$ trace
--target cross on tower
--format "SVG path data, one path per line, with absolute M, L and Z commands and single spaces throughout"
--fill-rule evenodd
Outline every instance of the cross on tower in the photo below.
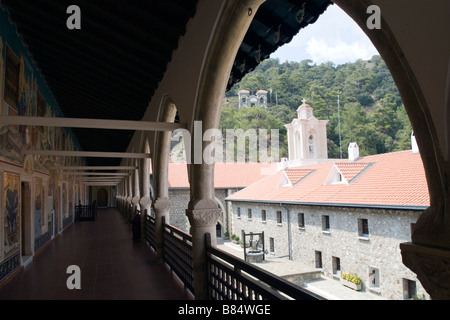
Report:
M 303 105 L 304 104 L 306 104 L 306 99 L 304 97 L 302 100 Z

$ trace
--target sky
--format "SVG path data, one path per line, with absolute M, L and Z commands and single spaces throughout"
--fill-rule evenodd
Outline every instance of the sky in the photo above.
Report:
M 295 61 L 299 62 L 306 59 L 311 59 L 316 65 L 330 61 L 337 65 L 355 61 L 359 59 L 366 60 L 370 59 L 374 55 L 378 55 L 377 51 L 360 27 L 341 9 L 336 5 L 330 5 L 315 23 L 303 29 L 293 38 L 291 42 L 281 47 L 269 57 L 274 58 L 278 58 L 280 62 L 291 61 Z

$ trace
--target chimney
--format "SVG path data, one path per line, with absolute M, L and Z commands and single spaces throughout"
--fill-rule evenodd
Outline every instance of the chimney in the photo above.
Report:
M 282 169 L 284 169 L 288 168 L 289 164 L 289 162 L 287 158 L 283 157 L 282 159 L 281 157 Z
M 348 157 L 350 162 L 353 162 L 358 160 L 360 156 L 359 155 L 359 147 L 356 142 L 352 142 L 349 144 L 348 151 Z
M 419 153 L 419 151 L 415 136 L 414 131 L 411 134 L 411 145 L 412 153 L 414 154 Z

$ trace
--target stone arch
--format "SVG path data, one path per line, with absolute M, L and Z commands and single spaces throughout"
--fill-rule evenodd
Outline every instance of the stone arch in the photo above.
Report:
M 375 2 L 370 0 L 332 0 L 358 24 L 375 46 L 389 69 L 400 94 L 416 137 L 416 141 L 419 148 L 427 180 L 430 198 L 430 207 L 421 214 L 412 233 L 412 241 L 413 245 L 401 244 L 402 257 L 405 265 L 415 272 L 423 285 L 433 298 L 449 298 L 449 287 L 448 274 L 436 272 L 431 275 L 428 271 L 431 265 L 439 269 L 442 264 L 449 264 L 448 253 L 450 249 L 450 194 L 448 186 L 448 177 L 450 173 L 450 161 L 448 161 L 449 139 L 448 125 L 449 121 L 448 110 L 442 128 L 432 116 L 439 117 L 439 108 L 445 109 L 445 103 L 449 103 L 450 70 L 447 70 L 447 100 L 442 106 L 428 104 L 433 100 L 427 89 L 426 77 L 417 66 L 423 66 L 424 58 L 418 60 L 414 55 L 418 49 L 403 42 L 402 33 L 414 32 L 410 30 L 406 31 L 394 23 L 394 18 L 381 15 L 381 29 L 371 29 L 367 27 L 367 8 Z M 387 5 L 387 2 L 377 1 L 376 4 Z M 408 12 L 419 8 L 408 7 Z M 438 37 L 441 30 L 434 30 Z M 430 247 L 436 248 L 434 252 L 430 252 Z M 426 73 L 431 74 L 432 70 Z
M 388 67 L 396 84 L 403 101 L 413 129 L 416 134 L 416 140 L 421 153 L 426 173 L 430 194 L 431 207 L 435 207 L 444 200 L 443 198 L 444 192 L 443 188 L 445 183 L 439 171 L 444 171 L 444 161 L 441 149 L 438 144 L 438 138 L 436 130 L 431 117 L 430 111 L 419 83 L 406 57 L 395 36 L 386 22 L 382 19 L 381 29 L 368 29 L 366 25 L 368 15 L 366 13 L 367 8 L 371 3 L 371 1 L 353 1 L 335 0 L 333 1 L 343 10 L 358 24 L 375 46 Z
M 156 139 L 156 148 L 159 152 L 153 158 L 153 163 L 155 198 L 157 199 L 168 198 L 168 166 L 170 154 L 171 135 L 171 131 L 160 131 L 156 133 L 155 141 Z M 177 114 L 177 109 L 175 104 L 169 95 L 165 95 L 161 101 L 160 112 L 158 119 L 159 122 L 174 122 Z

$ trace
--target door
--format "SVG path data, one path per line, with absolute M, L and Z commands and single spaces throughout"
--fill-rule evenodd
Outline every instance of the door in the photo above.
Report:
M 21 185 L 21 242 L 21 246 L 22 256 L 28 256 L 32 255 L 32 231 L 31 208 L 31 188 L 29 182 L 22 182 Z
M 100 207 L 106 207 L 108 204 L 108 197 L 106 189 L 102 188 L 97 191 L 97 206 Z

